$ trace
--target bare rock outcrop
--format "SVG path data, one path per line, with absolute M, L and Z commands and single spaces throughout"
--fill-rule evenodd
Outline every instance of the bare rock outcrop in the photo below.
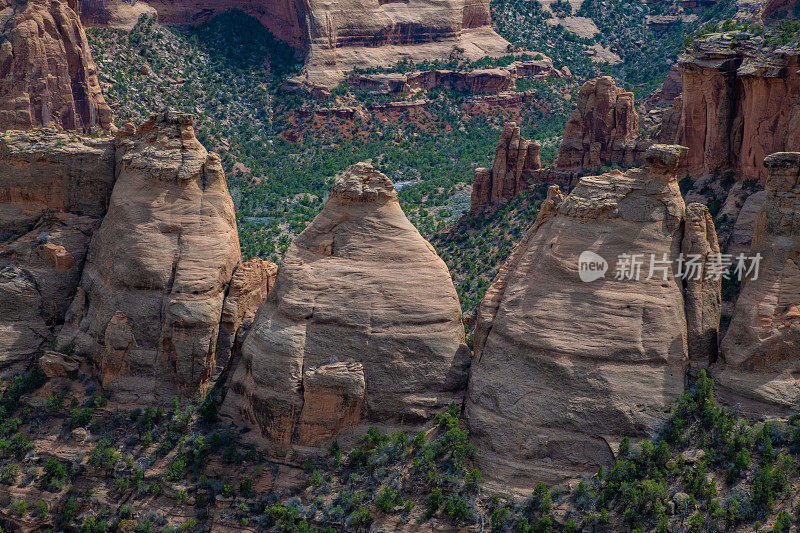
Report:
M 657 430 L 669 407 L 683 392 L 690 347 L 702 344 L 713 333 L 715 302 L 719 301 L 719 287 L 700 286 L 684 293 L 683 280 L 676 279 L 676 263 L 682 250 L 713 250 L 714 225 L 701 206 L 690 205 L 687 213 L 676 179 L 676 170 L 687 149 L 678 146 L 655 145 L 646 153 L 648 168 L 584 177 L 567 197 L 552 186 L 536 221 L 502 268 L 479 307 L 474 342 L 475 352 L 465 406 L 470 430 L 478 449 L 478 461 L 483 471 L 509 485 L 531 487 L 533 481 L 555 482 L 596 470 L 598 465 L 613 462 L 612 446 L 623 436 L 647 436 Z M 603 260 L 608 268 L 603 276 L 583 282 L 578 259 L 592 261 L 595 269 L 582 271 L 601 273 Z M 624 254 L 638 254 L 643 264 L 637 280 L 635 268 L 627 268 Z M 664 268 L 648 273 L 651 253 Z M 687 318 L 687 308 L 696 310 Z M 628 267 L 636 264 L 629 256 Z
M 88 132 L 100 127 L 108 129 L 111 125 L 111 110 L 104 100 L 98 80 L 96 66 L 93 60 L 83 28 L 77 15 L 64 0 L 26 0 L 14 2 L 0 12 L 0 130 L 18 129 L 26 130 L 41 126 L 53 125 L 64 129 Z
M 316 445 L 348 427 L 367 422 L 415 426 L 449 402 L 462 397 L 469 357 L 464 337 L 460 307 L 447 267 L 404 215 L 391 180 L 365 163 L 358 163 L 337 177 L 324 209 L 290 246 L 280 265 L 274 287 L 259 310 L 243 345 L 241 359 L 234 371 L 221 411 L 237 424 L 255 428 L 246 435 L 265 442 L 276 450 L 285 450 L 291 445 Z
M 155 116 L 137 128 L 130 124 L 121 130 L 115 141 L 116 179 L 106 217 L 93 237 L 79 287 L 59 336 L 60 343 L 76 342 L 78 354 L 88 356 L 100 374 L 103 387 L 115 399 L 137 403 L 167 401 L 172 395 L 191 396 L 202 390 L 211 377 L 226 288 L 240 257 L 233 205 L 218 156 L 207 152 L 194 136 L 191 117 L 167 112 Z
M 475 60 L 487 56 L 501 56 L 507 53 L 508 43 L 491 28 L 490 3 L 485 0 L 411 0 L 384 0 L 369 2 L 350 0 L 321 1 L 317 0 L 147 0 L 147 4 L 157 10 L 160 21 L 169 24 L 200 24 L 225 11 L 238 9 L 256 18 L 277 37 L 296 49 L 307 51 L 307 60 L 303 79 L 313 85 L 332 87 L 345 79 L 344 73 L 358 67 L 364 68 L 393 66 L 403 58 L 417 61 L 448 58 L 458 49 L 466 59 Z M 128 0 L 78 0 L 88 12 L 108 10 L 108 4 L 116 5 L 125 4 Z
M 0 134 L 0 268 L 0 373 L 7 375 L 18 372 L 33 360 L 63 321 L 65 313 L 75 293 L 91 238 L 106 211 L 114 180 L 114 148 L 112 139 L 92 139 L 50 130 L 24 133 L 15 131 Z
M 497 206 L 513 198 L 527 188 L 527 179 L 530 172 L 541 168 L 541 162 L 539 153 L 541 145 L 538 141 L 528 141 L 522 137 L 520 128 L 514 122 L 510 122 L 504 128 L 496 147 L 492 168 L 476 168 L 471 199 L 471 212 L 477 212 L 490 206 Z
M 613 163 L 629 166 L 638 160 L 636 137 L 638 133 L 638 115 L 635 108 L 633 94 L 616 85 L 615 80 L 608 75 L 587 81 L 580 89 L 576 108 L 573 112 L 566 126 L 556 166 L 564 170 L 577 170 L 583 168 L 595 168 Z
M 800 396 L 797 378 L 800 368 L 797 346 L 800 341 L 800 269 L 798 265 L 800 248 L 800 153 L 775 153 L 766 158 L 762 164 L 769 173 L 766 183 L 764 203 L 756 222 L 750 256 L 761 255 L 757 277 L 749 276 L 745 277 L 729 328 L 721 346 L 721 361 L 714 373 L 720 390 L 719 395 L 727 403 L 738 403 L 747 414 L 760 417 L 783 416 L 795 412 Z
M 775 152 L 800 150 L 800 83 L 798 51 L 787 48 L 769 51 L 762 38 L 738 31 L 721 34 L 712 34 L 695 40 L 679 58 L 683 91 L 670 112 L 666 114 L 659 135 L 659 142 L 678 143 L 689 147 L 689 154 L 681 171 L 698 178 L 718 170 L 733 169 L 741 179 L 754 179 L 764 182 L 768 174 L 762 163 L 767 155 Z

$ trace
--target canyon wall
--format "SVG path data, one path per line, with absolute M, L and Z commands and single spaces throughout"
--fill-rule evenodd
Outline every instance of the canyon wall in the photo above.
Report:
M 800 368 L 797 346 L 800 341 L 800 269 L 798 265 L 800 248 L 800 153 L 775 153 L 765 158 L 763 165 L 768 173 L 763 204 L 756 221 L 749 257 L 760 253 L 761 259 L 758 270 L 745 278 L 728 331 L 721 345 L 721 361 L 713 374 L 718 384 L 720 398 L 727 403 L 739 405 L 746 414 L 758 417 L 788 416 L 796 412 L 800 394 L 797 378 Z
M 14 3 L 0 12 L 0 130 L 18 129 L 25 130 L 41 126 L 53 125 L 64 129 L 89 132 L 99 127 L 108 129 L 111 125 L 112 114 L 103 97 L 94 63 L 83 28 L 78 17 L 64 0 L 26 0 Z
M 772 152 L 800 150 L 800 82 L 798 54 L 787 49 L 772 51 L 764 48 L 763 38 L 739 32 L 731 32 L 723 34 L 712 34 L 695 40 L 679 58 L 681 75 L 682 95 L 676 99 L 672 110 L 665 114 L 659 137 L 659 142 L 672 142 L 688 146 L 689 152 L 681 172 L 688 172 L 695 178 L 715 172 L 730 169 L 736 171 L 740 180 L 753 179 L 764 182 L 768 176 L 762 160 Z
M 552 186 L 537 219 L 498 274 L 479 308 L 474 338 L 474 354 L 466 403 L 467 422 L 478 449 L 478 462 L 483 472 L 512 486 L 531 486 L 535 481 L 557 482 L 589 472 L 614 461 L 614 446 L 624 436 L 651 436 L 663 421 L 669 406 L 683 394 L 685 374 L 691 357 L 701 366 L 707 366 L 699 349 L 715 337 L 719 322 L 720 282 L 688 289 L 675 276 L 675 260 L 684 248 L 706 254 L 716 246 L 712 220 L 701 204 L 685 206 L 675 177 L 685 147 L 656 145 L 647 150 L 647 168 L 582 178 L 568 197 Z M 619 279 L 616 274 L 624 261 L 622 253 L 669 259 L 671 266 L 649 279 L 646 263 L 638 278 L 632 269 Z M 580 279 L 579 257 L 589 251 L 607 260 L 605 275 L 595 279 Z
M 430 418 L 451 401 L 460 401 L 465 387 L 469 362 L 458 298 L 446 265 L 403 214 L 392 181 L 366 163 L 359 163 L 337 176 L 322 213 L 292 242 L 281 263 L 274 286 L 258 312 L 243 345 L 241 359 L 233 373 L 221 412 L 240 426 L 254 428 L 247 435 L 283 452 L 291 445 L 312 446 L 327 442 L 341 431 L 365 423 L 390 424 L 412 427 Z
M 587 81 L 580 89 L 576 106 L 566 126 L 556 165 L 559 170 L 576 170 L 593 168 L 613 164 L 630 166 L 641 159 L 643 148 L 637 151 L 638 117 L 634 104 L 634 94 L 616 85 L 615 80 L 608 75 Z

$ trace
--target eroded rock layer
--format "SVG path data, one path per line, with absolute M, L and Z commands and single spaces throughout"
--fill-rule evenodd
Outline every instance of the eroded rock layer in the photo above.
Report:
M 679 58 L 683 94 L 676 100 L 672 110 L 665 115 L 659 138 L 660 142 L 675 142 L 690 148 L 683 170 L 697 177 L 719 170 L 732 169 L 741 174 L 741 179 L 756 179 L 763 182 L 768 174 L 762 163 L 766 155 L 780 151 L 800 150 L 800 78 L 797 52 L 787 48 L 765 53 L 763 38 L 739 32 L 722 34 L 714 34 L 695 40 Z
M 682 280 L 675 279 L 675 264 L 682 249 L 713 250 L 713 223 L 701 206 L 689 205 L 692 232 L 683 232 L 688 219 L 676 178 L 677 167 L 685 152 L 684 147 L 657 145 L 647 151 L 648 168 L 582 178 L 568 197 L 552 186 L 537 219 L 504 266 L 487 293 L 478 313 L 474 344 L 475 349 L 466 404 L 469 426 L 478 448 L 481 470 L 509 484 L 529 487 L 533 481 L 555 482 L 591 471 L 613 460 L 612 446 L 623 436 L 646 436 L 661 424 L 670 405 L 682 394 L 690 346 L 704 342 L 719 327 L 719 287 L 696 287 L 684 297 Z M 581 280 L 578 258 L 586 251 L 606 259 L 609 268 L 602 278 Z M 632 269 L 625 270 L 623 254 L 639 254 L 643 265 L 638 278 Z M 666 264 L 649 279 L 650 254 Z M 687 330 L 687 310 L 691 309 L 692 330 Z M 618 268 L 632 279 L 616 279 Z
M 64 0 L 25 0 L 15 2 L 0 12 L 0 130 L 18 129 L 27 130 L 35 127 L 53 125 L 66 129 L 88 132 L 98 127 L 109 128 L 112 120 L 111 112 L 102 95 L 95 66 L 83 28 L 78 17 Z
M 458 397 L 465 386 L 468 358 L 458 299 L 446 265 L 405 217 L 390 179 L 361 162 L 338 176 L 323 210 L 290 246 L 283 259 L 273 288 L 258 312 L 243 345 L 241 359 L 233 374 L 222 411 L 239 424 L 256 429 L 247 435 L 256 434 L 277 448 L 284 449 L 290 445 L 314 445 L 363 422 L 413 425 L 432 416 L 440 408 Z
M 57 325 L 61 324 L 78 284 L 91 237 L 105 214 L 114 181 L 114 148 L 112 139 L 90 139 L 51 130 L 26 133 L 16 132 L 0 133 L 0 374 L 6 376 L 24 369 L 41 351 Z
M 756 416 L 785 416 L 794 412 L 800 399 L 798 346 L 800 339 L 800 216 L 800 153 L 776 153 L 767 157 L 763 164 L 769 175 L 766 182 L 763 206 L 756 221 L 750 256 L 762 255 L 756 278 L 746 275 L 733 315 L 730 326 L 721 346 L 721 362 L 714 375 L 721 390 L 720 395 L 727 402 L 740 404 L 747 413 Z
M 577 105 L 566 126 L 556 166 L 560 169 L 573 170 L 584 168 L 595 168 L 613 163 L 630 166 L 637 160 L 637 155 L 638 115 L 635 109 L 633 94 L 616 85 L 615 80 L 607 75 L 587 81 L 579 91 Z
M 67 322 L 59 336 L 60 343 L 76 342 L 78 353 L 90 357 L 100 375 L 104 389 L 114 398 L 138 403 L 168 401 L 171 395 L 193 396 L 207 384 L 212 374 L 225 292 L 240 257 L 233 205 L 218 156 L 207 152 L 194 136 L 191 117 L 163 112 L 135 129 L 131 124 L 121 130 L 115 142 L 116 179 L 107 214 L 92 241 L 77 293 L 66 318 Z
M 477 212 L 489 206 L 501 204 L 516 196 L 527 188 L 527 179 L 530 172 L 542 168 L 539 153 L 541 145 L 538 141 L 529 141 L 520 136 L 520 128 L 512 121 L 505 126 L 495 150 L 495 154 L 492 168 L 476 168 L 471 199 L 471 212 Z

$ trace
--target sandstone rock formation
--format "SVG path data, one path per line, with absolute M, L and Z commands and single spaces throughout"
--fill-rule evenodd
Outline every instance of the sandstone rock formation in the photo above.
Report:
M 77 287 L 91 237 L 106 211 L 114 180 L 114 148 L 112 139 L 91 139 L 51 130 L 26 133 L 16 132 L 0 133 L 0 374 L 5 375 L 18 372 L 29 364 L 61 323 Z
M 798 52 L 785 48 L 769 52 L 762 39 L 738 31 L 722 34 L 712 34 L 695 40 L 679 59 L 683 93 L 665 118 L 659 136 L 660 142 L 674 142 L 690 147 L 683 171 L 698 177 L 718 170 L 733 169 L 743 179 L 766 180 L 767 173 L 762 163 L 767 154 L 800 149 L 800 82 Z
M 519 194 L 527 188 L 527 178 L 530 171 L 541 169 L 541 163 L 539 153 L 541 145 L 538 141 L 531 142 L 520 136 L 520 128 L 514 122 L 510 122 L 505 127 L 501 135 L 496 149 L 492 168 L 476 168 L 471 199 L 471 212 L 477 212 L 489 206 L 495 206 L 505 202 Z
M 17 129 L 25 130 L 44 125 L 53 125 L 66 129 L 88 132 L 98 127 L 107 128 L 111 126 L 111 112 L 102 95 L 97 76 L 97 70 L 91 54 L 85 34 L 78 17 L 64 0 L 26 0 L 14 3 L 0 12 L 0 130 Z
M 148 4 L 157 10 L 161 21 L 170 24 L 199 24 L 224 11 L 237 8 L 258 19 L 277 37 L 295 48 L 308 51 L 305 79 L 312 83 L 331 87 L 344 80 L 344 72 L 360 67 L 394 66 L 401 59 L 424 60 L 447 59 L 459 48 L 467 59 L 474 60 L 487 56 L 506 55 L 508 43 L 491 29 L 489 2 L 485 0 L 419 0 L 397 1 L 393 0 L 369 2 L 350 0 L 322 1 L 276 0 L 147 0 Z M 125 0 L 90 0 L 104 4 L 120 4 Z
M 635 109 L 633 94 L 616 85 L 613 78 L 604 76 L 587 81 L 580 89 L 576 108 L 566 126 L 556 166 L 560 169 L 573 170 L 584 168 L 594 168 L 613 163 L 630 166 L 637 160 L 637 150 L 636 137 L 638 133 L 638 115 Z
M 756 223 L 750 256 L 762 255 L 757 277 L 745 277 L 728 332 L 721 345 L 721 362 L 714 374 L 720 390 L 719 396 L 726 402 L 740 404 L 746 413 L 755 416 L 784 416 L 795 412 L 800 396 L 797 376 L 800 369 L 797 346 L 800 341 L 800 269 L 797 264 L 800 253 L 800 225 L 798 221 L 800 210 L 800 153 L 775 153 L 765 158 L 763 165 L 769 173 L 765 187 L 765 199 Z
M 104 388 L 113 398 L 138 403 L 167 401 L 173 395 L 192 396 L 207 384 L 214 367 L 218 332 L 226 289 L 240 257 L 233 205 L 218 156 L 207 152 L 194 136 L 191 117 L 163 112 L 137 128 L 127 124 L 116 138 L 115 163 L 116 180 L 106 217 L 94 235 L 78 289 L 59 337 L 60 343 L 76 342 L 78 353 L 89 357 L 99 372 Z
M 277 275 L 277 266 L 273 263 L 256 258 L 252 258 L 237 267 L 230 282 L 223 306 L 216 352 L 218 369 L 222 370 L 228 362 L 227 358 L 231 353 L 234 347 L 237 333 L 243 324 L 251 324 L 256 312 L 273 286 Z
M 655 145 L 646 153 L 647 168 L 583 178 L 568 197 L 552 186 L 537 219 L 498 274 L 479 309 L 474 340 L 474 353 L 466 404 L 469 427 L 477 445 L 481 470 L 509 485 L 530 487 L 533 481 L 555 482 L 595 470 L 598 465 L 613 461 L 612 445 L 623 436 L 646 436 L 657 430 L 670 406 L 682 393 L 690 346 L 700 346 L 712 335 L 718 321 L 719 285 L 689 288 L 684 297 L 682 281 L 675 278 L 676 261 L 682 249 L 713 250 L 713 223 L 701 206 L 684 206 L 675 174 L 685 147 Z M 586 251 L 597 253 L 609 263 L 605 276 L 590 282 L 580 281 L 579 256 Z M 621 254 L 641 254 L 642 263 L 640 279 L 617 279 L 616 272 L 625 265 Z M 670 262 L 649 276 L 650 254 Z M 687 330 L 687 309 L 694 309 L 688 319 L 693 325 Z
M 391 180 L 365 163 L 356 164 L 337 177 L 323 211 L 293 242 L 283 258 L 274 287 L 259 310 L 243 345 L 241 359 L 233 373 L 221 411 L 239 425 L 254 427 L 248 438 L 260 437 L 279 451 L 291 445 L 312 445 L 333 437 L 337 432 L 364 422 L 415 425 L 459 397 L 465 386 L 468 356 L 457 295 L 445 264 L 404 215 Z
M 79 16 L 84 26 L 93 25 L 128 30 L 132 29 L 142 15 L 157 16 L 156 10 L 142 1 L 132 0 L 69 0 L 70 4 Z

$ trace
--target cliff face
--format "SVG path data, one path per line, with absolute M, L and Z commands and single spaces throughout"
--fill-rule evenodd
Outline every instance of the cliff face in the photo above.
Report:
M 9 375 L 20 371 L 39 355 L 60 324 L 76 290 L 91 238 L 106 211 L 114 180 L 114 148 L 112 139 L 87 139 L 68 133 L 38 131 L 29 133 L 11 132 L 0 134 L 0 266 L 0 375 Z
M 102 95 L 97 76 L 97 70 L 91 55 L 83 28 L 78 17 L 64 0 L 27 0 L 14 3 L 0 12 L 0 130 L 17 129 L 25 130 L 44 125 L 53 125 L 66 129 L 87 132 L 99 127 L 108 129 L 111 125 L 111 112 Z
M 427 419 L 450 402 L 459 400 L 465 387 L 469 354 L 466 346 L 459 302 L 446 265 L 405 217 L 390 179 L 361 162 L 338 176 L 324 209 L 290 246 L 281 263 L 273 289 L 258 312 L 243 345 L 241 360 L 232 375 L 222 411 L 239 425 L 255 428 L 248 434 L 284 451 L 288 445 L 315 445 L 329 440 L 341 431 L 366 422 L 412 426 Z
M 541 145 L 536 141 L 531 142 L 520 136 L 520 128 L 512 121 L 505 126 L 497 145 L 492 168 L 478 168 L 475 172 L 471 201 L 470 212 L 476 212 L 491 206 L 499 205 L 518 195 L 527 188 L 527 176 L 529 172 L 542 168 L 539 153 Z
M 172 395 L 191 397 L 205 388 L 229 358 L 241 327 L 248 325 L 274 282 L 276 265 L 255 258 L 239 266 L 240 254 L 233 207 L 218 156 L 207 153 L 194 136 L 191 117 L 162 112 L 140 126 L 126 125 L 115 138 L 96 139 L 50 130 L 0 133 L 0 375 L 9 376 L 39 358 L 49 373 L 63 373 L 63 366 L 87 362 L 98 373 L 108 398 L 136 404 L 168 402 Z
M 612 77 L 604 76 L 586 82 L 580 89 L 576 108 L 567 124 L 556 165 L 559 170 L 578 170 L 582 168 L 594 168 L 613 163 L 629 166 L 633 164 L 637 158 L 635 138 L 638 134 L 638 115 L 634 106 L 634 95 L 617 86 Z
M 459 47 L 468 59 L 476 60 L 487 55 L 505 55 L 508 43 L 491 29 L 489 2 L 485 0 L 409 0 L 405 1 L 383 0 L 223 0 L 147 0 L 147 4 L 158 11 L 160 21 L 169 24 L 199 24 L 224 11 L 238 9 L 256 18 L 276 36 L 294 48 L 308 52 L 304 80 L 319 85 L 334 86 L 345 79 L 344 72 L 357 67 L 364 68 L 395 65 L 401 59 L 425 60 L 446 59 Z M 131 9 L 126 0 L 77 0 L 86 20 L 109 18 L 105 13 Z
M 689 154 L 682 170 L 697 177 L 719 170 L 734 169 L 745 179 L 766 180 L 767 172 L 762 163 L 767 154 L 800 149 L 800 82 L 798 56 L 796 52 L 779 51 L 764 52 L 762 38 L 737 32 L 714 34 L 696 40 L 679 59 L 683 92 L 671 111 L 666 114 L 659 137 L 660 142 L 673 142 L 688 146 Z
M 675 173 L 686 148 L 656 145 L 647 152 L 648 168 L 583 178 L 568 197 L 552 186 L 536 221 L 501 270 L 482 302 L 477 318 L 473 360 L 466 405 L 470 430 L 477 444 L 481 470 L 511 485 L 529 486 L 536 481 L 555 482 L 591 471 L 614 460 L 611 445 L 626 435 L 648 436 L 662 423 L 667 407 L 682 394 L 689 356 L 702 358 L 693 348 L 717 337 L 720 285 L 696 286 L 686 291 L 673 272 L 681 249 L 702 254 L 715 247 L 713 224 L 703 205 L 684 206 Z M 650 254 L 670 260 L 672 266 L 647 280 L 649 262 L 644 265 L 639 279 L 616 279 L 621 254 L 641 254 L 648 259 Z M 579 256 L 589 250 L 608 261 L 605 276 L 590 282 L 579 277 Z
M 240 257 L 233 205 L 218 156 L 208 153 L 195 138 L 190 117 L 166 113 L 157 116 L 135 129 L 130 125 L 120 131 L 115 144 L 116 179 L 107 214 L 93 239 L 77 293 L 66 318 L 67 325 L 60 334 L 60 343 L 75 342 L 79 353 L 88 355 L 98 369 L 104 386 L 112 397 L 135 402 L 166 401 L 174 394 L 191 396 L 209 383 L 215 362 L 215 351 L 225 292 Z
M 800 269 L 798 265 L 800 244 L 800 153 L 775 153 L 765 159 L 764 166 L 768 173 L 763 205 L 756 221 L 750 256 L 762 255 L 756 278 L 746 277 L 734 311 L 730 326 L 721 346 L 721 362 L 714 376 L 721 389 L 720 395 L 726 402 L 741 404 L 746 413 L 756 416 L 787 416 L 795 411 L 800 394 L 796 377 L 800 369 L 797 346 L 800 341 Z

